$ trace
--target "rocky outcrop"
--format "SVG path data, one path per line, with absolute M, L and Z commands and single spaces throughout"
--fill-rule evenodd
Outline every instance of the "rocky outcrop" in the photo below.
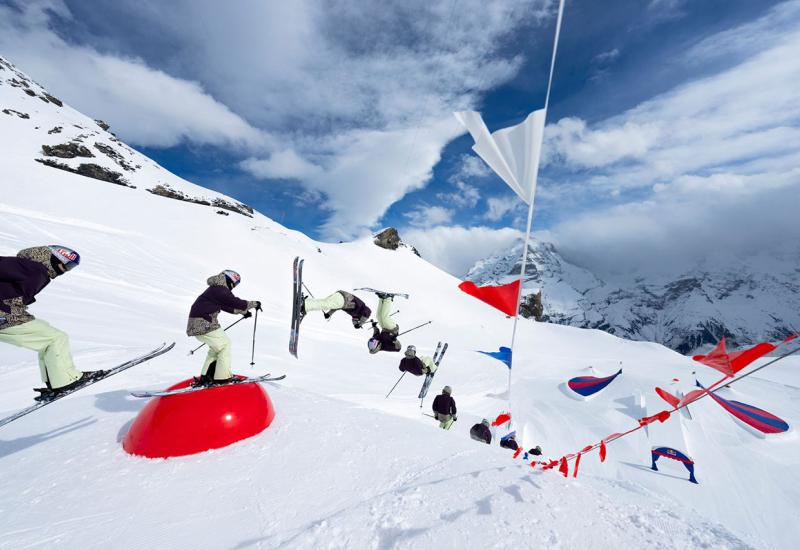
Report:
M 134 171 L 134 168 L 126 161 L 125 161 L 124 157 L 111 146 L 100 143 L 95 143 L 94 147 L 99 151 L 110 158 L 118 165 L 126 171 Z
M 390 250 L 396 250 L 401 246 L 402 241 L 397 230 L 392 227 L 390 227 L 383 230 L 374 236 L 374 243 L 379 247 Z
M 10 115 L 15 115 L 22 119 L 30 119 L 30 118 L 29 114 L 21 112 L 11 109 L 4 109 L 1 111 L 5 114 Z
M 45 156 L 57 157 L 66 159 L 80 157 L 88 158 L 90 157 L 95 157 L 87 147 L 71 142 L 70 143 L 60 144 L 52 146 L 42 145 L 42 151 Z
M 207 206 L 211 206 L 234 212 L 249 217 L 253 217 L 253 208 L 242 203 L 234 203 L 218 198 L 210 202 L 204 199 L 190 196 L 185 193 L 176 190 L 165 184 L 160 184 L 155 187 L 147 190 L 149 193 L 167 198 Z
M 122 177 L 122 174 L 113 171 L 96 164 L 89 163 L 81 164 L 76 168 L 70 166 L 50 159 L 35 159 L 35 161 L 47 166 L 72 173 L 126 187 L 135 189 L 136 187 L 132 185 Z

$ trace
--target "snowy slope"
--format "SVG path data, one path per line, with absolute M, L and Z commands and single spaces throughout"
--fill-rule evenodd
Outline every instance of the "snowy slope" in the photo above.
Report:
M 214 208 L 164 198 L 142 191 L 144 179 L 133 189 L 54 169 L 32 161 L 40 137 L 11 116 L 0 118 L 0 148 L 18 153 L 0 157 L 0 256 L 27 246 L 56 242 L 77 248 L 83 255 L 82 267 L 50 284 L 31 311 L 70 333 L 77 364 L 84 369 L 104 368 L 166 340 L 179 342 L 172 353 L 94 386 L 0 430 L 0 547 L 127 548 L 472 548 L 536 546 L 580 548 L 601 542 L 619 547 L 794 547 L 800 445 L 794 431 L 778 440 L 761 440 L 744 431 L 713 403 L 701 403 L 686 430 L 701 485 L 687 484 L 683 471 L 664 464 L 661 475 L 648 471 L 650 442 L 643 437 L 611 443 L 605 465 L 587 455 L 577 479 L 533 472 L 500 447 L 475 444 L 466 436 L 472 423 L 504 409 L 507 370 L 495 360 L 473 353 L 507 344 L 512 321 L 457 290 L 458 281 L 415 256 L 410 250 L 386 251 L 367 241 L 335 245 L 315 242 L 262 216 L 219 216 Z M 127 456 L 118 442 L 144 402 L 127 397 L 127 390 L 166 386 L 197 373 L 203 358 L 186 356 L 195 341 L 184 337 L 187 310 L 209 276 L 224 268 L 234 268 L 244 276 L 236 294 L 265 303 L 259 322 L 255 369 L 249 366 L 251 324 L 243 323 L 231 330 L 238 373 L 288 373 L 285 384 L 266 386 L 278 409 L 275 424 L 258 436 L 225 449 L 181 459 L 153 461 Z M 651 390 L 675 377 L 690 385 L 695 364 L 660 345 L 622 340 L 602 332 L 555 325 L 525 323 L 521 325 L 511 398 L 526 445 L 542 444 L 546 455 L 557 457 L 635 424 L 636 409 L 629 396 L 644 393 L 649 415 L 661 408 Z M 445 433 L 420 411 L 416 397 L 421 381 L 407 375 L 389 400 L 383 397 L 399 375 L 397 354 L 368 355 L 365 332 L 354 331 L 345 316 L 310 316 L 304 321 L 298 361 L 287 352 L 292 259 L 296 254 L 306 257 L 306 281 L 315 295 L 363 286 L 406 291 L 412 298 L 396 303 L 401 330 L 432 318 L 433 324 L 401 338 L 424 353 L 444 338 L 451 347 L 431 390 L 453 385 L 460 420 Z M 734 387 L 743 399 L 782 416 L 795 427 L 800 423 L 800 363 L 787 361 L 770 374 Z M 27 405 L 39 380 L 34 355 L 5 345 L 0 350 L 0 414 Z M 580 402 L 565 396 L 557 387 L 592 363 L 599 373 L 614 372 L 622 360 L 625 375 L 592 401 Z M 18 88 L 0 86 L 0 106 L 20 100 Z M 702 366 L 697 371 L 703 382 L 716 378 Z M 60 122 L 41 114 L 40 128 Z
M 583 328 L 597 328 L 624 338 L 657 342 L 685 354 L 711 348 L 723 334 L 732 345 L 744 346 L 768 339 L 781 339 L 790 332 L 800 330 L 800 251 L 787 244 L 785 258 L 753 256 L 744 260 L 728 259 L 726 264 L 710 260 L 676 276 L 646 277 L 624 277 L 619 280 L 603 280 L 588 270 L 565 260 L 551 243 L 533 240 L 529 248 L 525 293 L 541 290 L 546 320 Z M 476 263 L 465 277 L 479 284 L 495 284 L 508 282 L 519 273 L 522 242 Z

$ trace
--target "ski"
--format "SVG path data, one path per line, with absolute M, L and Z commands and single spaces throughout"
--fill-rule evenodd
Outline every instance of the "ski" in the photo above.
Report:
M 407 299 L 409 298 L 409 295 L 404 293 L 398 293 L 388 292 L 367 287 L 360 288 L 355 288 L 354 291 L 365 291 L 377 294 L 380 298 L 387 297 L 394 297 L 398 296 Z
M 297 358 L 297 351 L 299 336 L 299 328 L 302 321 L 302 316 L 300 310 L 302 303 L 302 273 L 304 260 L 296 256 L 293 266 L 293 306 L 291 324 L 291 329 L 289 347 L 290 353 Z
M 69 395 L 130 368 L 166 353 L 175 347 L 174 342 L 168 345 L 165 343 L 152 351 L 130 360 L 107 371 L 102 375 L 86 381 L 86 382 L 64 391 L 48 399 L 44 399 L 12 415 L 0 420 L 0 427 L 5 425 L 58 400 Z
M 440 341 L 435 353 L 433 359 L 437 369 L 430 373 L 427 373 L 418 397 L 421 401 L 420 407 L 422 408 L 425 397 L 426 397 L 434 376 L 448 347 L 448 343 L 442 344 Z
M 239 378 L 223 384 L 219 384 L 204 386 L 191 386 L 183 388 L 171 390 L 131 391 L 130 395 L 139 398 L 147 398 L 183 394 L 212 389 L 222 387 L 226 387 L 234 385 L 277 381 L 285 379 L 286 375 L 272 377 L 270 373 L 257 377 Z

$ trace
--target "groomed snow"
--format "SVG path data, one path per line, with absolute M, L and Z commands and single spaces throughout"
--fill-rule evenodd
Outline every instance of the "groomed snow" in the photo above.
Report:
M 745 431 L 709 399 L 692 407 L 694 418 L 668 433 L 670 439 L 683 437 L 697 465 L 698 485 L 689 484 L 684 467 L 661 460 L 659 474 L 649 470 L 649 446 L 661 444 L 656 430 L 609 444 L 607 463 L 600 465 L 596 453 L 584 457 L 579 477 L 566 479 L 554 472 L 535 472 L 502 448 L 474 443 L 467 435 L 471 424 L 505 409 L 505 366 L 473 351 L 507 346 L 512 321 L 456 289 L 458 281 L 406 250 L 386 251 L 367 241 L 337 245 L 317 243 L 262 216 L 217 215 L 212 208 L 176 201 L 47 168 L 33 161 L 38 137 L 29 124 L 46 128 L 59 122 L 56 113 L 39 113 L 43 121 L 0 118 L 0 151 L 14 143 L 15 154 L 0 158 L 0 255 L 9 255 L 26 246 L 57 243 L 75 247 L 84 257 L 80 268 L 51 283 L 32 308 L 34 314 L 69 332 L 79 368 L 105 368 L 167 340 L 179 343 L 171 353 L 90 388 L 0 429 L 0 548 L 512 548 L 529 547 L 794 548 L 797 537 L 800 447 L 795 430 L 778 439 L 759 439 Z M 695 368 L 702 382 L 716 381 L 716 373 L 658 345 L 625 341 L 597 331 L 522 322 L 519 331 L 512 403 L 526 447 L 538 444 L 554 459 L 633 425 L 639 413 L 652 414 L 666 407 L 653 392 L 654 385 L 690 389 Z M 145 402 L 128 397 L 128 390 L 164 387 L 197 373 L 203 358 L 186 354 L 197 342 L 184 336 L 187 311 L 209 276 L 225 268 L 237 269 L 244 278 L 236 294 L 261 301 L 255 368 L 249 367 L 251 320 L 231 329 L 237 373 L 287 373 L 285 383 L 265 386 L 277 407 L 276 423 L 260 435 L 225 449 L 179 459 L 149 460 L 126 455 L 118 442 Z M 398 377 L 398 354 L 367 354 L 367 331 L 355 331 L 342 313 L 327 322 L 315 314 L 304 320 L 298 361 L 287 352 L 292 258 L 305 256 L 306 282 L 316 295 L 363 286 L 408 292 L 412 298 L 396 302 L 401 330 L 431 319 L 435 322 L 400 339 L 425 353 L 441 338 L 451 346 L 431 389 L 431 398 L 445 383 L 453 386 L 460 416 L 451 432 L 440 431 L 432 419 L 421 414 L 416 394 L 422 381 L 407 375 L 389 400 L 383 397 Z M 731 389 L 729 396 L 764 408 L 799 426 L 800 362 L 789 360 Z M 9 413 L 29 404 L 39 377 L 34 354 L 4 345 L 0 350 L 0 413 Z M 558 386 L 593 365 L 599 376 L 617 371 L 621 360 L 625 374 L 588 402 L 568 398 Z

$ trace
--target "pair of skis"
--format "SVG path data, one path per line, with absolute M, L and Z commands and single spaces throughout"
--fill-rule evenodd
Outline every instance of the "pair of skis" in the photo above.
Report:
M 279 381 L 285 379 L 286 375 L 274 377 L 270 373 L 256 377 L 236 378 L 221 384 L 193 386 L 171 390 L 133 391 L 129 393 L 134 397 L 141 398 L 147 398 L 183 394 L 190 393 L 235 385 L 265 382 Z
M 297 351 L 299 336 L 299 330 L 303 317 L 301 311 L 303 299 L 302 290 L 302 273 L 304 260 L 299 257 L 295 257 L 293 265 L 293 305 L 290 331 L 289 352 L 297 359 Z
M 441 340 L 438 344 L 433 356 L 433 361 L 436 368 L 433 372 L 427 373 L 418 397 L 421 401 L 420 408 L 422 408 L 424 400 L 427 395 L 435 373 L 438 372 L 438 368 L 445 353 L 448 347 L 448 343 L 442 343 Z
M 126 370 L 132 367 L 150 360 L 166 353 L 175 347 L 175 342 L 168 345 L 165 343 L 159 347 L 145 354 L 130 360 L 107 371 L 101 375 L 90 379 L 67 390 L 61 391 L 50 397 L 46 397 L 34 404 L 12 415 L 0 420 L 0 427 L 5 425 L 73 393 Z

